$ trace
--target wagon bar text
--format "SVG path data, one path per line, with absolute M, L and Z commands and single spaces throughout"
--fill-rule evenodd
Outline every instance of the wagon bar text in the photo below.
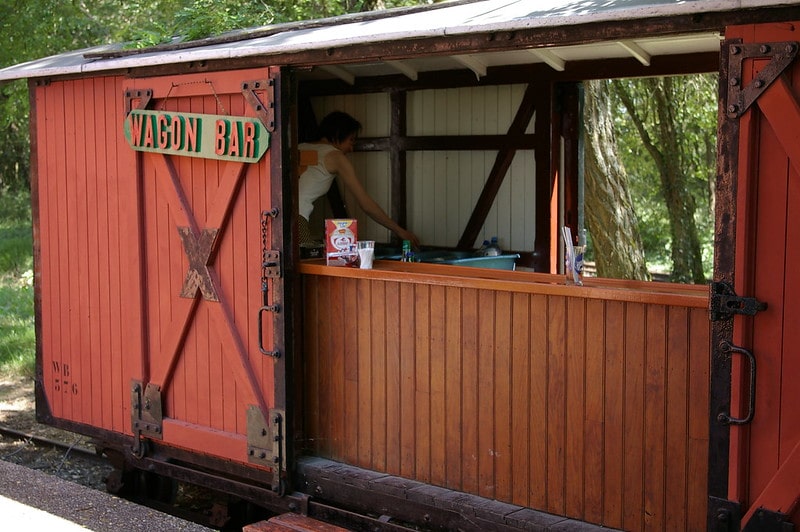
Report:
M 268 149 L 270 135 L 264 125 L 256 118 L 249 117 L 141 110 L 133 110 L 124 120 L 124 134 L 131 148 L 137 151 L 147 151 L 175 155 L 253 163 L 258 161 Z

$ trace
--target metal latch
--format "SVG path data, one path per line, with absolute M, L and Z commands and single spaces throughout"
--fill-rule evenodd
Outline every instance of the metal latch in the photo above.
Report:
M 263 260 L 262 265 L 264 278 L 281 278 L 281 252 L 277 250 L 263 250 Z
M 285 469 L 285 460 L 284 411 L 279 409 L 269 409 L 269 415 L 270 423 L 268 423 L 259 407 L 251 405 L 247 411 L 247 428 L 248 462 L 262 465 L 273 469 L 273 480 L 272 485 L 275 492 L 280 492 L 285 484 L 283 477 Z
M 736 314 L 753 316 L 759 311 L 767 310 L 767 303 L 758 301 L 756 298 L 738 296 L 730 284 L 723 281 L 718 281 L 710 283 L 710 289 L 709 308 L 711 321 L 718 321 L 731 318 Z

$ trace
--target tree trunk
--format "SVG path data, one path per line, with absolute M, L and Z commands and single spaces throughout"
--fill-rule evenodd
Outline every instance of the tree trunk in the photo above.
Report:
M 627 90 L 628 85 L 614 83 L 614 90 L 621 100 L 639 133 L 646 148 L 654 160 L 660 176 L 661 190 L 669 216 L 671 242 L 672 278 L 673 282 L 684 282 L 705 283 L 705 277 L 703 271 L 701 250 L 698 232 L 694 217 L 696 209 L 694 198 L 688 192 L 688 184 L 684 172 L 682 163 L 684 159 L 676 121 L 673 111 L 673 78 L 648 78 L 640 81 L 649 98 L 656 122 L 651 133 L 645 126 L 640 108 L 634 104 L 634 100 Z
M 614 278 L 650 280 L 643 254 L 643 248 L 629 191 L 627 174 L 618 157 L 606 82 L 602 81 L 590 81 L 585 83 L 585 106 L 584 111 L 586 136 L 584 164 L 585 178 L 585 217 L 594 248 L 598 276 Z

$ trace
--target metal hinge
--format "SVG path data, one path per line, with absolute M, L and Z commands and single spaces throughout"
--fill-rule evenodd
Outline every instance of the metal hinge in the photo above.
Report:
M 736 314 L 754 316 L 757 312 L 767 310 L 767 303 L 758 301 L 757 298 L 737 296 L 731 284 L 723 281 L 710 282 L 710 289 L 709 308 L 711 321 L 718 321 L 731 318 Z
M 278 409 L 269 409 L 269 424 L 259 407 L 250 405 L 247 411 L 247 428 L 248 462 L 273 468 L 273 490 L 281 495 L 285 484 L 284 476 L 285 466 L 285 444 L 284 427 L 285 411 Z
M 163 439 L 163 412 L 160 386 L 150 383 L 144 385 L 139 381 L 133 380 L 131 390 L 131 418 L 132 424 L 131 429 L 134 436 L 134 444 L 133 451 L 135 455 L 139 457 L 143 456 L 142 437 L 147 437 L 155 439 Z

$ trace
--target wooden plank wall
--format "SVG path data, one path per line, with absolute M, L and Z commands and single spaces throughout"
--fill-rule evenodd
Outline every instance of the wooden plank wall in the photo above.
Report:
M 35 87 L 33 94 L 32 119 L 35 128 L 33 152 L 34 166 L 32 185 L 34 208 L 34 231 L 39 379 L 52 414 L 58 418 L 122 432 L 130 429 L 129 394 L 129 376 L 139 373 L 140 358 L 125 355 L 141 352 L 142 344 L 137 286 L 142 282 L 135 257 L 138 232 L 135 182 L 131 173 L 135 167 L 132 150 L 128 149 L 123 134 L 122 78 L 98 77 L 94 79 L 58 81 Z
M 706 516 L 706 472 L 708 437 L 709 325 L 706 309 L 450 286 L 307 275 L 304 282 L 306 342 L 304 364 L 306 425 L 303 446 L 320 456 L 465 492 L 626 530 L 680 530 L 704 528 Z
M 428 245 L 454 247 L 460 238 L 494 163 L 497 152 L 490 150 L 408 152 L 408 218 L 410 228 Z M 469 88 L 408 91 L 408 136 L 502 135 L 506 134 L 524 94 L 525 85 L 502 85 Z M 525 150 L 517 153 L 476 245 L 485 239 L 497 236 L 505 249 L 533 250 L 535 235 L 535 164 L 533 150 Z M 317 98 L 312 102 L 318 119 L 335 109 L 350 113 L 363 124 L 362 137 L 384 137 L 389 136 L 391 111 L 389 93 L 359 95 L 341 95 Z M 389 154 L 382 152 L 353 153 L 350 158 L 369 193 L 389 212 L 391 183 Z M 363 214 L 347 193 L 345 198 L 352 215 L 359 219 L 359 232 L 362 237 L 385 242 L 389 240 L 389 232 Z

